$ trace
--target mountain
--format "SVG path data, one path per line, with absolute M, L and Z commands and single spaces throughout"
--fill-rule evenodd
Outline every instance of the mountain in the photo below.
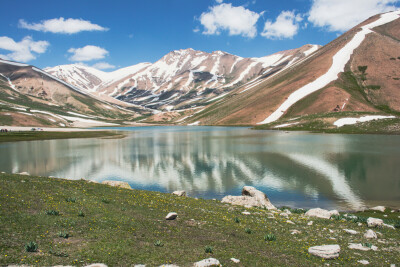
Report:
M 222 125 L 268 125 L 264 128 L 296 126 L 297 129 L 313 129 L 313 127 L 332 127 L 337 118 L 346 117 L 359 117 L 364 114 L 400 115 L 400 10 L 374 16 L 370 18 L 312 54 L 272 74 L 268 73 L 240 86 L 208 106 L 195 112 L 188 117 L 178 121 L 189 124 Z
M 78 87 L 69 84 L 55 77 L 40 69 L 30 65 L 4 60 L 0 60 L 0 125 L 43 126 L 74 126 L 84 123 L 94 125 L 116 125 L 125 120 L 130 120 L 137 117 L 141 115 L 134 111 L 138 107 L 113 99 L 106 101 L 97 97 Z
M 180 110 L 202 106 L 226 94 L 235 88 L 255 78 L 265 75 L 271 75 L 303 59 L 318 49 L 318 45 L 306 45 L 300 48 L 281 52 L 261 58 L 244 58 L 220 51 L 209 53 L 189 49 L 172 51 L 153 64 L 143 63 L 108 73 L 84 66 L 78 65 L 64 65 L 46 69 L 47 72 L 67 82 L 86 90 L 113 97 L 126 102 L 161 111 Z

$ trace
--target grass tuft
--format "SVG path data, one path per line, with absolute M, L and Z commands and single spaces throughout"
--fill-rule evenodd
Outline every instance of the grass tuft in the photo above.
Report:
M 38 244 L 35 242 L 31 241 L 25 244 L 25 250 L 28 252 L 36 252 L 38 249 Z

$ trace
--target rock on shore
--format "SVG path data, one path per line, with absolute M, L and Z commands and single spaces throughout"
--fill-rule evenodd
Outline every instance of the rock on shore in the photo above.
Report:
M 131 186 L 126 182 L 118 181 L 103 181 L 102 184 L 105 184 L 111 186 L 123 188 L 132 190 Z
M 242 190 L 242 195 L 240 196 L 227 196 L 223 198 L 221 202 L 224 203 L 229 203 L 235 205 L 247 206 L 256 207 L 263 207 L 269 210 L 275 210 L 276 208 L 270 201 L 266 195 L 262 192 L 251 186 L 244 186 Z

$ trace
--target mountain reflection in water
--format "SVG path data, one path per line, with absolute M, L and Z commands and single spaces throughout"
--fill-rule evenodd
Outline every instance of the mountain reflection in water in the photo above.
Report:
M 289 133 L 265 131 L 255 131 L 243 128 L 207 127 L 142 127 L 140 128 L 129 128 L 128 137 L 121 139 L 76 139 L 5 143 L 0 145 L 2 156 L 0 160 L 0 171 L 11 172 L 28 172 L 34 175 L 62 177 L 73 179 L 85 178 L 101 182 L 110 179 L 128 181 L 133 188 L 169 192 L 179 189 L 187 190 L 189 196 L 209 198 L 221 198 L 228 194 L 238 195 L 244 185 L 253 185 L 266 193 L 275 205 L 286 205 L 298 207 L 319 207 L 343 209 L 354 209 L 377 204 L 400 206 L 400 163 L 400 136 L 350 135 L 332 135 L 301 133 Z

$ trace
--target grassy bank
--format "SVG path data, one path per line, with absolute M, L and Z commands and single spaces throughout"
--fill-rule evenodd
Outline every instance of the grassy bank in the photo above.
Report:
M 387 116 L 392 114 L 380 114 L 360 112 L 341 112 L 339 113 L 331 113 L 310 115 L 289 119 L 284 119 L 268 124 L 254 127 L 254 129 L 267 130 L 265 129 L 274 130 L 278 130 L 277 126 L 286 125 L 283 127 L 279 127 L 279 130 L 292 131 L 307 131 L 319 133 L 329 133 L 352 134 L 381 134 L 400 135 L 400 118 L 384 119 L 358 123 L 351 125 L 345 125 L 341 127 L 336 127 L 333 123 L 339 119 L 349 117 L 358 118 L 363 116 L 376 115 L 383 115 Z
M 29 141 L 38 140 L 64 139 L 75 138 L 121 138 L 125 136 L 119 132 L 109 131 L 91 131 L 69 132 L 59 132 L 37 131 L 11 131 L 13 132 L 0 133 L 0 143 L 3 142 Z
M 246 208 L 224 204 L 218 201 L 189 198 L 147 191 L 122 189 L 81 180 L 77 181 L 9 174 L 0 174 L 0 265 L 21 264 L 46 266 L 53 265 L 72 265 L 79 266 L 90 263 L 101 262 L 113 266 L 130 266 L 134 264 L 144 264 L 151 266 L 172 263 L 182 266 L 190 266 L 194 262 L 211 257 L 217 258 L 224 266 L 320 266 L 328 262 L 308 254 L 307 249 L 311 246 L 327 244 L 339 244 L 342 250 L 338 259 L 327 261 L 332 265 L 358 265 L 357 260 L 367 260 L 374 266 L 381 266 L 400 262 L 400 231 L 384 228 L 375 230 L 381 233 L 378 240 L 367 240 L 362 236 L 367 229 L 365 223 L 358 227 L 358 222 L 363 220 L 363 214 L 357 214 L 359 220 L 347 220 L 340 218 L 329 220 L 307 218 L 298 209 L 287 219 L 279 214 L 256 208 L 247 209 L 252 215 L 242 215 Z M 347 248 L 349 242 L 360 243 L 368 242 L 379 247 L 379 251 L 355 251 Z M 381 217 L 390 222 L 397 220 L 399 213 L 390 211 L 385 214 L 379 212 L 371 213 L 376 217 Z M 38 245 L 38 252 L 27 252 L 24 247 L 30 240 Z M 177 212 L 179 217 L 171 222 L 164 219 L 168 212 Z M 359 235 L 351 235 L 344 232 L 344 228 L 357 230 Z M 265 240 L 267 234 L 273 234 L 277 239 L 273 241 Z M 239 265 L 230 261 L 232 257 L 242 260 Z M 292 235 L 291 230 L 297 230 L 302 233 Z M 306 224 L 311 220 L 315 222 L 310 226 Z M 294 224 L 286 223 L 289 218 Z

